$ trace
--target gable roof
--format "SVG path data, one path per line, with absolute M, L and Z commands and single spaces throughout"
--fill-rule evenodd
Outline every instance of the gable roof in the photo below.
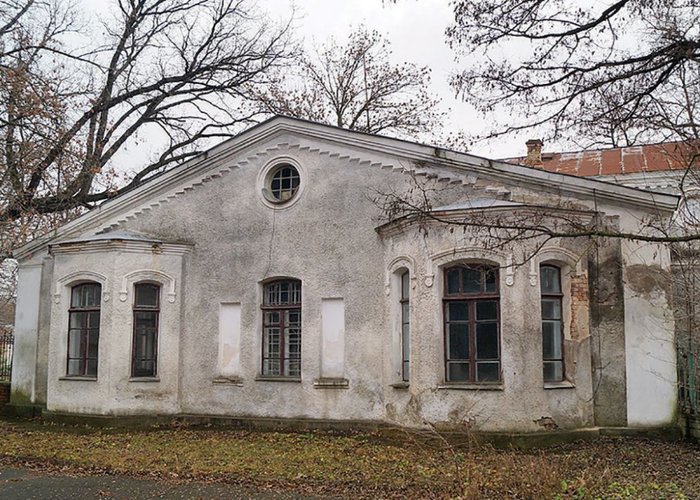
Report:
M 590 176 L 607 176 L 653 172 L 681 171 L 687 168 L 689 155 L 692 154 L 690 146 L 684 142 L 666 142 L 664 143 L 625 147 L 586 150 L 571 152 L 542 152 L 541 157 L 542 163 L 540 167 L 547 171 L 585 177 Z M 504 159 L 504 161 L 521 164 L 527 163 L 527 156 Z
M 677 205 L 678 197 L 626 187 L 611 183 L 548 171 L 403 140 L 359 132 L 285 116 L 275 116 L 215 146 L 198 156 L 153 178 L 137 187 L 103 203 L 99 206 L 49 234 L 32 241 L 15 251 L 15 256 L 21 259 L 30 255 L 53 240 L 74 236 L 87 229 L 105 224 L 109 227 L 109 221 L 123 221 L 214 179 L 233 168 L 241 168 L 260 155 L 270 154 L 282 146 L 309 150 L 357 163 L 407 170 L 417 175 L 431 176 L 440 179 L 474 184 L 479 177 L 513 186 L 520 186 L 539 191 L 546 190 L 567 196 L 603 200 L 622 206 L 631 206 L 671 213 Z M 260 145 L 286 134 L 294 137 L 294 143 L 283 142 L 260 151 Z M 334 146 L 353 150 L 353 154 L 341 154 L 334 150 Z M 412 166 L 406 166 L 400 160 L 409 160 Z

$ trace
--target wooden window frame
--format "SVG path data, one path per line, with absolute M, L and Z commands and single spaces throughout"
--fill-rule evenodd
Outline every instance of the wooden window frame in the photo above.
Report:
M 134 292 L 134 302 L 132 308 L 132 345 L 131 368 L 131 378 L 153 378 L 158 376 L 158 356 L 159 338 L 160 316 L 160 309 L 162 285 L 160 283 L 146 282 L 140 282 L 134 284 L 133 288 Z M 145 358 L 137 359 L 138 335 L 147 335 L 141 334 L 137 331 L 137 322 L 136 315 L 139 313 L 151 313 L 155 315 L 155 325 L 153 334 L 153 354 L 152 358 Z M 138 295 L 137 290 L 138 286 L 149 286 L 157 288 L 157 297 L 155 306 L 151 305 L 137 304 Z M 148 373 L 144 372 L 137 372 L 137 361 L 152 361 L 153 371 Z
M 502 383 L 501 328 L 499 275 L 497 266 L 485 264 L 455 264 L 443 269 L 443 329 L 445 382 L 453 384 L 472 384 L 485 385 Z M 492 302 L 496 301 L 496 318 L 487 322 L 496 322 L 497 358 L 477 359 L 477 353 L 476 326 L 479 322 L 476 313 L 476 307 L 478 302 Z M 460 322 L 467 323 L 469 358 L 451 359 L 449 347 L 449 325 L 457 321 L 450 321 L 448 308 L 450 303 L 461 303 L 466 303 L 468 314 L 468 319 Z M 464 269 L 480 270 L 480 290 L 476 292 L 464 292 L 462 274 Z M 477 380 L 477 368 L 480 363 L 498 363 L 497 380 Z M 468 363 L 469 372 L 467 380 L 450 380 L 450 363 Z M 449 292 L 448 273 L 455 270 L 459 270 L 458 292 Z M 486 291 L 486 276 L 488 272 L 493 273 L 495 286 L 493 291 Z
M 401 335 L 401 374 L 403 382 L 409 382 L 410 354 L 410 274 L 407 269 L 399 274 L 399 278 L 400 300 L 399 300 L 401 315 L 400 329 Z
M 559 318 L 544 318 L 544 312 L 541 306 L 541 321 L 543 326 L 545 321 L 559 323 L 560 347 L 560 358 L 546 358 L 544 355 L 544 329 L 542 325 L 542 333 L 543 349 L 542 353 L 543 365 L 543 379 L 545 383 L 551 383 L 562 382 L 566 380 L 566 367 L 564 351 L 564 322 L 563 320 L 564 310 L 562 274 L 562 267 L 549 263 L 544 263 L 540 265 L 540 300 L 541 304 L 544 299 L 557 301 L 559 305 Z M 542 291 L 542 285 L 543 281 L 541 277 L 543 268 L 557 269 L 559 293 L 549 292 L 546 293 Z M 555 378 L 549 379 L 545 377 L 545 370 L 544 365 L 549 362 L 560 362 L 562 367 L 561 378 Z
M 71 287 L 68 320 L 67 354 L 66 365 L 66 377 L 97 377 L 99 360 L 99 340 L 101 317 L 101 308 L 102 286 L 100 283 L 91 281 L 77 284 Z M 97 286 L 97 304 L 89 306 L 74 306 L 74 295 L 80 288 L 87 286 Z M 79 331 L 80 344 L 79 353 L 79 357 L 71 357 L 71 332 L 75 330 Z M 97 338 L 97 353 L 94 358 L 89 356 L 90 330 L 96 330 L 95 334 Z M 75 314 L 80 314 L 84 315 L 80 328 L 71 328 L 73 318 Z M 97 329 L 91 327 L 89 323 L 90 313 L 97 313 Z M 73 360 L 79 360 L 79 368 L 77 373 L 71 373 L 70 367 Z M 95 360 L 95 368 L 93 374 L 89 369 L 89 361 Z
M 261 352 L 262 366 L 261 372 L 264 377 L 273 377 L 289 379 L 301 379 L 301 358 L 302 352 L 301 348 L 302 336 L 302 284 L 300 280 L 292 279 L 281 279 L 263 283 L 263 299 L 261 307 L 262 313 L 262 339 Z M 291 358 L 286 351 L 287 329 L 291 328 L 285 321 L 285 314 L 298 311 L 299 319 L 298 327 L 299 335 L 299 346 L 298 357 Z M 268 303 L 268 291 L 271 287 L 287 283 L 289 287 L 288 292 L 290 299 L 286 302 Z M 266 344 L 269 340 L 267 335 L 266 328 L 279 328 L 279 350 L 276 356 L 265 356 Z M 266 324 L 266 313 L 277 313 L 279 318 L 277 323 Z M 277 361 L 279 369 L 277 373 L 272 373 L 267 361 Z M 298 286 L 298 301 L 291 301 L 292 286 Z M 292 361 L 298 361 L 298 373 L 292 373 Z

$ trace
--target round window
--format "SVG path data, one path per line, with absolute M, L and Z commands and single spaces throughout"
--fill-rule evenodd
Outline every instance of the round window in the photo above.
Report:
M 281 164 L 272 169 L 270 173 L 267 187 L 272 198 L 272 202 L 283 203 L 292 199 L 299 189 L 300 183 L 300 177 L 299 173 L 295 167 L 289 164 Z

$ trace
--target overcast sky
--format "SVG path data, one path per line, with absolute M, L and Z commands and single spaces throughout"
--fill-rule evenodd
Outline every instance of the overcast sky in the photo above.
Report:
M 293 16 L 294 35 L 309 48 L 325 43 L 332 36 L 340 43 L 344 43 L 351 32 L 361 24 L 370 30 L 375 29 L 390 41 L 395 63 L 410 62 L 431 68 L 431 91 L 442 99 L 442 106 L 448 113 L 444 128 L 448 133 L 463 130 L 472 135 L 477 135 L 487 129 L 484 118 L 477 114 L 473 108 L 456 99 L 448 83 L 449 75 L 459 67 L 453 51 L 446 45 L 445 30 L 452 20 L 453 13 L 448 0 L 401 0 L 397 2 L 377 0 L 250 0 L 274 20 L 285 23 Z M 500 158 L 525 155 L 525 140 L 530 137 L 526 134 L 518 137 L 505 137 L 489 143 L 476 143 L 471 150 L 473 154 L 493 158 Z M 145 158 L 159 152 L 161 148 L 159 144 L 146 138 L 137 145 L 128 145 L 115 157 L 115 161 L 131 164 L 137 159 Z M 82 0 L 85 11 L 98 18 L 103 18 L 106 12 L 114 8 L 114 0 Z M 555 149 L 555 145 L 546 146 L 547 151 Z
M 354 0 L 350 1 L 332 0 L 259 0 L 258 5 L 272 17 L 279 20 L 288 18 L 294 12 L 296 33 L 309 47 L 323 43 L 330 37 L 334 37 L 342 43 L 354 28 L 361 25 L 377 30 L 391 42 L 395 62 L 410 62 L 432 68 L 432 91 L 442 99 L 445 110 L 449 109 L 448 120 L 444 125 L 446 130 L 455 131 L 462 129 L 472 134 L 478 134 L 485 129 L 484 118 L 478 115 L 472 108 L 454 97 L 454 93 L 448 84 L 449 74 L 459 67 L 454 53 L 445 42 L 445 30 L 454 17 L 448 0 L 401 0 L 395 3 L 388 0 Z M 489 144 L 480 143 L 474 146 L 472 152 L 478 155 L 497 158 L 524 155 L 526 136 L 500 139 Z

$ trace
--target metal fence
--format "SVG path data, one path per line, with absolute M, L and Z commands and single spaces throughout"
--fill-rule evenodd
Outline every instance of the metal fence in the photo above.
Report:
M 10 382 L 11 378 L 12 364 L 14 337 L 12 333 L 7 331 L 3 332 L 0 328 L 0 382 Z
M 679 390 L 679 402 L 681 411 L 684 415 L 697 417 L 700 416 L 700 368 L 698 365 L 700 362 L 700 354 L 694 349 L 680 348 L 678 354 Z

